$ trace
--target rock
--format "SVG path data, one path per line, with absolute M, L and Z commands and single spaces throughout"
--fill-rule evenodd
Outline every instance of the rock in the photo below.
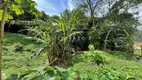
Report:
M 15 51 L 17 52 L 21 52 L 23 49 L 23 47 L 21 46 L 16 46 Z
M 136 59 L 139 60 L 140 60 L 140 56 L 136 56 Z

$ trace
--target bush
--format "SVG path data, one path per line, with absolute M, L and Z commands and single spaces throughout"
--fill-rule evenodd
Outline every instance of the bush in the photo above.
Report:
M 101 56 L 101 52 L 99 51 L 88 51 L 86 52 L 85 52 L 84 56 L 85 54 L 86 58 L 90 59 L 90 61 L 92 61 L 96 63 L 98 65 L 103 64 L 103 66 L 105 62 L 106 62 L 104 57 Z

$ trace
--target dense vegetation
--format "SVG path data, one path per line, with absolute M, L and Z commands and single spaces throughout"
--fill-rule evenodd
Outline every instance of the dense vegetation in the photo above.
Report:
M 129 10 L 135 10 L 139 7 L 142 2 L 141 0 L 86 0 L 77 0 L 73 2 L 75 9 L 73 10 L 65 9 L 60 15 L 56 15 L 50 16 L 43 11 L 41 12 L 35 8 L 36 4 L 33 0 L 2 0 L 0 3 L 0 19 L 1 17 L 0 26 L 0 55 L 2 60 L 2 64 L 0 67 L 0 76 L 1 74 L 0 80 L 2 80 L 1 78 L 8 80 L 142 80 L 142 75 L 141 71 L 142 65 L 141 59 L 142 55 L 140 51 L 134 52 L 134 47 L 135 41 L 141 42 L 141 31 L 138 27 L 142 23 L 134 16 L 138 15 L 138 11 L 134 12 Z M 4 26 L 6 31 L 10 31 L 4 33 Z M 142 44 L 140 47 L 142 51 Z M 8 33 L 10 32 L 16 32 L 14 33 Z M 24 34 L 18 34 L 22 32 Z

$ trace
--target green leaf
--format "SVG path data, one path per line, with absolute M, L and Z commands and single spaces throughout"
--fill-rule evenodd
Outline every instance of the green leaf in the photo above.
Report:
M 13 18 L 8 12 L 6 15 L 6 20 L 11 19 Z M 2 18 L 3 10 L 0 10 L 0 21 Z
M 8 12 L 6 15 L 6 20 L 13 19 L 13 18 Z
M 86 74 L 80 74 L 80 78 L 83 80 L 88 78 L 88 75 Z
M 40 66 L 36 68 L 31 69 L 34 71 L 40 72 L 40 71 L 44 70 L 45 66 Z
M 130 36 L 128 32 L 125 30 L 123 30 L 127 36 Z
M 9 6 L 9 8 L 10 10 L 15 12 L 18 16 L 19 15 L 23 13 L 23 10 L 21 10 L 19 5 L 18 5 L 13 4 Z
M 77 34 L 81 34 L 81 32 L 79 31 L 75 31 L 77 32 L 73 32 L 68 36 L 69 38 Z
M 44 76 L 40 74 L 41 75 L 36 76 L 29 80 L 45 80 Z
M 21 71 L 22 73 L 22 75 L 27 75 L 33 72 L 35 72 L 35 71 L 28 69 Z
M 12 74 L 11 76 L 6 79 L 7 80 L 17 80 L 18 78 L 18 74 Z
M 100 78 L 100 80 L 109 80 L 106 75 L 102 75 Z
M 135 77 L 133 76 L 127 75 L 126 80 L 135 80 Z
M 56 66 L 55 65 L 55 69 L 60 72 L 67 72 L 67 69 L 64 69 L 60 67 Z
M 47 36 L 46 32 L 43 32 L 43 38 L 45 42 L 47 38 Z
M 61 80 L 60 77 L 61 76 L 55 76 L 51 77 L 50 75 L 46 74 L 44 76 L 45 80 Z
M 21 70 L 21 74 L 19 78 L 21 79 L 22 78 L 26 76 L 27 75 L 28 75 L 33 72 L 36 72 L 36 70 L 27 69 L 22 71 Z
M 45 73 L 50 75 L 51 76 L 55 75 L 54 74 L 54 69 L 52 67 L 48 66 L 45 68 L 44 69 Z

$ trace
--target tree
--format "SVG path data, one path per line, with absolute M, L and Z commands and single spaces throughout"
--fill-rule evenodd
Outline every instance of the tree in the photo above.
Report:
M 52 15 L 51 17 L 52 19 L 56 19 L 59 20 L 61 18 L 57 15 Z
M 110 20 L 108 21 L 112 23 L 112 24 L 117 26 L 117 25 L 120 27 L 116 27 L 118 30 L 119 29 L 122 27 L 123 27 L 124 33 L 124 35 L 127 31 L 129 35 L 129 36 L 127 36 L 127 38 L 130 37 L 129 38 L 127 41 L 128 41 L 130 42 L 128 43 L 133 43 L 129 41 L 130 38 L 131 37 L 132 37 L 131 35 L 133 35 L 136 28 L 133 26 L 137 26 L 138 24 L 136 18 L 133 17 L 134 14 L 129 12 L 129 9 L 136 7 L 139 3 L 140 4 L 138 0 L 137 1 L 123 0 L 116 1 L 114 0 L 114 2 L 111 2 L 111 0 L 106 0 L 109 1 L 105 3 L 109 4 L 108 7 L 109 5 L 108 13 L 106 14 L 108 18 L 106 18 Z M 111 32 L 115 31 L 115 28 L 115 27 L 111 26 L 112 25 L 110 23 L 111 28 L 110 26 L 110 28 L 108 32 L 104 41 L 104 49 L 106 49 L 108 40 L 108 36 L 109 36 Z M 127 24 L 132 24 L 130 25 L 134 27 L 132 27 L 128 26 Z M 127 29 L 130 29 L 128 32 Z M 133 24 L 130 23 L 133 22 Z M 132 39 L 131 40 L 132 42 Z
M 2 17 L 0 24 L 0 80 L 2 80 L 2 70 L 1 72 L 2 68 L 1 62 L 2 60 L 2 45 L 3 39 L 4 27 L 6 14 L 7 13 L 8 1 L 6 1 L 4 7 Z
M 93 21 L 93 27 L 91 29 L 89 33 L 91 34 L 91 38 L 89 39 L 93 39 L 90 41 L 98 41 L 96 42 L 92 42 L 95 46 L 96 49 L 98 45 L 99 45 L 101 49 L 105 49 L 106 50 L 108 48 L 113 47 L 118 50 L 118 47 L 116 48 L 117 45 L 114 43 L 118 43 L 113 39 L 117 37 L 118 42 L 122 37 L 123 41 L 118 45 L 122 44 L 122 42 L 126 42 L 123 44 L 131 43 L 133 43 L 129 41 L 131 40 L 132 42 L 132 35 L 134 34 L 135 28 L 139 23 L 138 23 L 137 19 L 132 16 L 136 14 L 134 13 L 129 12 L 129 10 L 137 7 L 142 1 L 138 0 L 132 1 L 134 0 L 97 0 L 77 0 L 77 5 L 90 12 L 91 22 Z M 94 25 L 94 21 L 98 22 Z M 117 30 L 123 29 L 123 31 L 119 31 Z M 101 16 L 96 15 L 95 17 L 94 15 L 96 14 L 98 14 Z M 93 17 L 94 16 L 95 19 L 93 20 L 92 21 Z M 129 34 L 129 36 L 128 36 L 125 34 Z M 124 35 L 126 36 L 121 36 L 120 35 Z M 134 24 L 130 23 L 133 22 Z M 88 13 L 89 12 L 85 13 L 88 14 Z M 119 49 L 120 51 L 120 46 Z M 117 35 L 119 34 L 119 36 Z M 128 41 L 130 42 L 127 42 Z
M 137 32 L 136 30 L 134 38 L 135 42 L 142 42 L 142 36 L 141 38 L 142 32 L 142 30 L 137 29 Z
M 23 12 L 21 14 L 17 15 L 18 14 L 12 11 L 10 11 L 10 15 L 12 16 L 14 20 L 31 20 L 37 18 L 40 14 L 40 12 L 35 8 L 36 4 L 34 1 L 30 0 L 22 0 L 21 3 L 19 3 L 20 8 Z
M 50 15 L 47 15 L 43 10 L 42 12 L 41 10 L 40 15 L 38 18 L 44 21 L 46 21 L 50 19 L 49 16 Z
M 76 30 L 82 30 L 86 28 L 87 27 L 83 27 L 86 26 L 88 21 L 88 17 L 85 15 L 85 11 L 82 9 L 78 7 L 77 8 L 73 10 L 65 9 L 62 13 L 63 16 L 66 22 L 67 23 L 68 23 L 72 16 L 72 12 L 73 14 L 74 12 L 79 11 L 76 17 L 76 19 L 80 20 L 77 22 L 80 24 L 76 25 Z
M 76 0 L 76 2 L 74 3 L 76 3 L 78 7 L 83 8 L 86 12 L 87 10 L 87 15 L 89 11 L 89 13 L 91 18 L 90 19 L 90 20 L 92 24 L 91 26 L 94 26 L 95 25 L 94 20 L 95 17 L 94 16 L 96 12 L 97 8 L 99 8 L 99 5 L 104 1 L 102 0 Z

